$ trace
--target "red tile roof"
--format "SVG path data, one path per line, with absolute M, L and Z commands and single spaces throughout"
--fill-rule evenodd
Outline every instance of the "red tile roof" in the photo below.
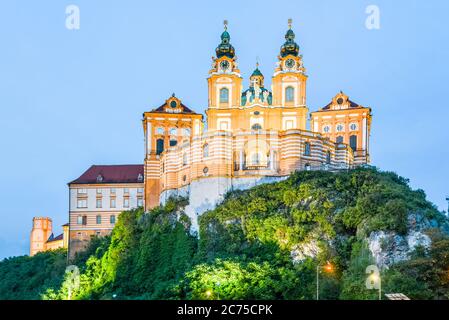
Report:
M 143 165 L 93 165 L 78 178 L 68 184 L 87 184 L 110 183 L 143 183 L 144 167 Z

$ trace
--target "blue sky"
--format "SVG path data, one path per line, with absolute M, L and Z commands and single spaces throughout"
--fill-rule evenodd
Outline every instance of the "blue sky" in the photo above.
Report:
M 141 123 L 142 113 L 159 105 L 173 92 L 197 112 L 203 112 L 207 106 L 207 73 L 222 30 L 222 19 L 228 19 L 231 39 L 239 59 L 239 65 L 247 85 L 257 57 L 268 84 L 287 28 L 287 18 L 293 18 L 293 25 L 308 74 L 308 106 L 313 111 L 327 104 L 340 89 L 358 103 L 373 108 L 371 151 L 373 164 L 384 170 L 392 170 L 410 179 L 413 188 L 422 188 L 441 210 L 446 209 L 445 197 L 449 192 L 448 138 L 449 30 L 446 24 L 449 1 L 362 1 L 192 1 L 111 1 L 103 0 L 41 1 L 5 0 L 0 3 L 0 169 L 0 258 L 27 253 L 32 216 L 51 216 L 58 231 L 68 217 L 68 182 L 76 178 L 92 164 L 122 164 L 143 162 L 143 135 Z M 65 7 L 70 4 L 78 5 L 81 13 L 80 30 L 65 29 Z M 380 8 L 381 25 L 379 30 L 367 30 L 365 8 L 372 3 Z

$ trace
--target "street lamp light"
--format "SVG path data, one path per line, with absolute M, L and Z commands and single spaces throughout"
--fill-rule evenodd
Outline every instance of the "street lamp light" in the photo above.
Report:
M 381 284 L 381 279 L 380 275 L 376 273 L 372 273 L 371 278 L 372 282 L 374 283 L 378 283 L 379 289 L 379 300 L 382 300 L 381 291 L 382 293 Z
M 366 268 L 366 274 L 368 274 L 368 277 L 366 281 L 366 288 L 370 290 L 373 289 L 378 289 L 379 291 L 379 300 L 382 300 L 382 296 L 381 277 L 379 268 L 375 265 L 371 265 Z
M 210 297 L 212 294 L 213 293 L 209 290 L 207 290 L 206 293 L 207 298 L 211 298 Z
M 324 266 L 321 265 L 317 265 L 316 270 L 316 300 L 319 300 L 319 274 L 321 268 L 327 272 L 332 272 L 333 270 L 333 266 L 330 262 L 326 262 L 328 263 Z

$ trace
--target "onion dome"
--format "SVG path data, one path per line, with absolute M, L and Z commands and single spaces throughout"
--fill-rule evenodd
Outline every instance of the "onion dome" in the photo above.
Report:
M 253 72 L 251 76 L 251 77 L 258 76 L 262 76 L 263 78 L 263 74 L 261 72 L 258 68 L 257 66 L 256 68 Z
M 291 55 L 298 56 L 299 52 L 299 48 L 298 44 L 294 41 L 295 37 L 295 35 L 292 29 L 291 28 L 291 19 L 289 19 L 289 29 L 285 35 L 286 42 L 281 46 L 281 57 L 286 57 L 287 55 Z
M 224 32 L 221 35 L 221 42 L 216 49 L 216 54 L 217 58 L 219 58 L 225 56 L 232 59 L 235 55 L 235 51 L 234 47 L 230 44 L 230 36 L 228 32 L 227 31 L 227 21 L 224 22 L 225 28 Z
M 257 62 L 256 68 L 250 77 L 250 85 L 248 89 L 242 92 L 241 99 L 241 105 L 244 106 L 248 103 L 252 102 L 257 98 L 259 101 L 264 102 L 269 105 L 272 105 L 272 93 L 268 89 L 264 88 L 264 77 L 258 67 L 259 64 Z
M 260 64 L 256 63 L 256 68 L 253 72 L 250 77 L 250 86 L 254 86 L 254 83 L 256 83 L 261 87 L 263 87 L 264 83 L 264 77 L 258 67 L 259 65 Z

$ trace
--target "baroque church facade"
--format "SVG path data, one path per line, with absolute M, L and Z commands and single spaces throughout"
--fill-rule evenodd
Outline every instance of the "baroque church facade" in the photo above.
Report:
M 371 110 L 352 101 L 342 92 L 338 93 L 329 104 L 315 112 L 310 113 L 310 130 L 306 129 L 309 116 L 306 91 L 307 76 L 302 57 L 289 20 L 289 28 L 285 35 L 285 42 L 281 48 L 271 81 L 271 88 L 267 88 L 264 77 L 257 65 L 249 80 L 250 86 L 244 90 L 235 52 L 226 23 L 208 76 L 208 107 L 206 111 L 207 120 L 203 122 L 203 116 L 194 112 L 173 94 L 159 107 L 143 114 L 143 125 L 145 140 L 145 208 L 149 209 L 165 202 L 169 197 L 177 196 L 189 197 L 190 203 L 186 210 L 192 220 L 195 229 L 197 217 L 205 211 L 212 208 L 222 199 L 224 194 L 230 190 L 245 189 L 260 183 L 282 180 L 295 170 L 342 170 L 369 163 L 369 141 L 371 121 Z

